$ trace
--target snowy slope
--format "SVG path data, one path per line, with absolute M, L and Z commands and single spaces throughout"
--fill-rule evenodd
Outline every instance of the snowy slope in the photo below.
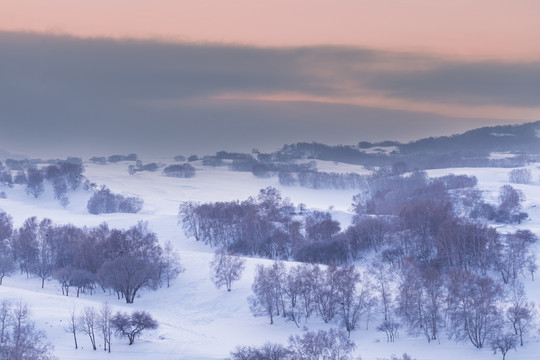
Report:
M 186 270 L 170 287 L 155 291 L 143 290 L 134 303 L 128 305 L 108 294 L 62 296 L 60 286 L 54 281 L 49 281 L 42 290 L 39 280 L 17 276 L 4 279 L 4 285 L 0 286 L 0 297 L 31 304 L 33 317 L 39 327 L 46 331 L 48 339 L 55 347 L 55 355 L 60 359 L 144 359 L 151 355 L 155 359 L 223 359 L 238 345 L 261 345 L 267 341 L 285 343 L 290 334 L 303 334 L 294 324 L 278 319 L 274 325 L 269 325 L 267 318 L 254 318 L 251 314 L 246 299 L 250 294 L 256 263 L 270 263 L 266 260 L 249 258 L 243 278 L 233 285 L 232 293 L 216 289 L 210 280 L 208 264 L 212 255 L 212 249 L 185 237 L 177 223 L 177 212 L 180 201 L 220 201 L 241 199 L 257 195 L 259 189 L 269 186 L 276 187 L 295 204 L 304 203 L 309 208 L 326 210 L 333 206 L 333 215 L 346 227 L 350 221 L 349 209 L 354 191 L 320 190 L 280 186 L 276 178 L 260 179 L 249 173 L 230 172 L 223 168 L 197 167 L 197 177 L 189 179 L 167 178 L 159 172 L 141 172 L 131 176 L 127 172 L 128 162 L 104 165 L 86 164 L 85 175 L 97 185 L 105 184 L 115 193 L 140 196 L 146 201 L 141 214 L 89 215 L 85 206 L 90 194 L 81 190 L 70 196 L 71 203 L 65 210 L 57 204 L 49 188 L 43 197 L 36 200 L 25 194 L 22 188 L 4 189 L 9 198 L 0 200 L 0 207 L 12 216 L 17 228 L 28 216 L 47 217 L 60 224 L 72 223 L 78 226 L 95 226 L 105 221 L 112 227 L 126 228 L 142 220 L 148 221 L 152 230 L 157 233 L 161 242 L 171 241 L 180 254 L 182 263 Z M 71 334 L 64 332 L 64 326 L 74 305 L 79 312 L 86 306 L 98 307 L 105 302 L 111 304 L 115 310 L 130 311 L 136 309 L 147 310 L 160 322 L 159 329 L 145 334 L 130 347 L 125 340 L 114 339 L 111 354 L 91 350 L 89 340 L 80 335 L 80 343 L 84 348 L 75 351 Z M 368 331 L 364 324 L 350 336 L 357 346 L 356 353 L 366 360 L 371 360 L 405 352 L 419 359 L 497 359 L 488 349 L 476 350 L 468 343 L 458 344 L 446 339 L 430 344 L 420 337 L 409 337 L 403 329 L 396 343 L 387 344 L 385 334 L 374 331 L 378 320 L 372 320 Z M 498 188 L 507 183 L 509 169 L 450 169 L 429 171 L 429 176 L 441 176 L 449 173 L 475 175 L 486 197 L 495 201 Z M 526 194 L 525 210 L 531 217 L 519 227 L 530 229 L 540 235 L 540 181 L 529 185 L 514 185 Z M 540 348 L 538 336 L 533 336 L 526 346 L 508 354 L 508 359 L 538 359 Z M 540 291 L 535 283 L 523 278 L 531 300 L 540 300 Z M 310 330 L 330 327 L 313 318 L 307 325 Z M 340 169 L 340 164 L 325 164 L 325 170 L 348 172 L 350 167 Z M 532 165 L 533 178 L 538 180 L 539 170 Z M 515 231 L 515 226 L 501 227 L 500 231 Z

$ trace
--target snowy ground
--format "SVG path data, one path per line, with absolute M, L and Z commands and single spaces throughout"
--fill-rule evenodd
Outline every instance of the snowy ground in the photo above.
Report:
M 185 237 L 177 223 L 177 212 L 180 201 L 220 201 L 246 198 L 257 195 L 259 189 L 269 186 L 276 187 L 295 204 L 304 203 L 309 208 L 325 210 L 332 209 L 332 214 L 346 227 L 350 221 L 350 205 L 355 191 L 313 190 L 297 187 L 281 187 L 276 178 L 259 179 L 248 173 L 232 172 L 222 168 L 198 168 L 197 177 L 190 179 L 167 178 L 158 172 L 141 172 L 131 176 L 127 172 L 128 163 L 103 165 L 86 164 L 85 176 L 98 185 L 106 184 L 113 192 L 143 197 L 145 204 L 141 214 L 124 214 L 90 215 L 86 210 L 86 202 L 91 194 L 81 191 L 70 196 L 71 204 L 64 210 L 54 200 L 50 188 L 38 201 L 27 195 L 21 188 L 1 189 L 7 193 L 8 199 L 0 199 L 0 207 L 14 218 L 14 226 L 19 227 L 29 216 L 48 217 L 59 224 L 72 223 L 78 226 L 94 226 L 106 221 L 112 227 L 126 228 L 142 220 L 148 221 L 152 230 L 157 233 L 161 242 L 171 241 L 181 255 L 181 261 L 186 270 L 170 287 L 152 291 L 142 291 L 134 303 L 127 305 L 109 294 L 62 296 L 60 286 L 54 281 L 49 281 L 42 290 L 39 280 L 20 276 L 5 278 L 0 290 L 0 297 L 28 303 L 38 327 L 46 331 L 48 339 L 55 347 L 54 354 L 60 359 L 145 359 L 149 354 L 155 359 L 223 359 L 238 345 L 261 345 L 267 341 L 285 343 L 290 334 L 303 334 L 294 324 L 278 319 L 274 325 L 269 325 L 267 318 L 255 318 L 251 315 L 246 298 L 250 295 L 255 265 L 269 261 L 249 258 L 243 278 L 233 285 L 232 293 L 216 289 L 210 280 L 208 264 L 212 255 L 212 249 Z M 145 334 L 130 347 L 125 340 L 114 339 L 111 354 L 92 350 L 88 339 L 81 336 L 79 340 L 83 348 L 75 351 L 71 334 L 63 331 L 73 305 L 80 311 L 86 306 L 100 307 L 105 301 L 116 309 L 124 311 L 140 309 L 149 311 L 160 323 L 159 329 Z M 410 337 L 403 330 L 395 343 L 387 343 L 385 335 L 374 331 L 378 320 L 372 320 L 368 331 L 364 324 L 350 336 L 357 346 L 356 354 L 367 360 L 372 360 L 406 352 L 419 360 L 436 359 L 499 359 L 501 354 L 493 355 L 488 349 L 478 350 L 467 343 L 456 343 L 445 338 L 438 343 L 428 344 L 423 337 Z M 507 182 L 509 169 L 496 169 L 490 168 L 466 169 L 429 170 L 429 176 L 441 176 L 449 173 L 475 175 L 486 198 L 495 201 L 498 189 Z M 526 194 L 524 207 L 531 217 L 519 227 L 528 228 L 540 236 L 540 182 L 536 181 L 540 173 L 536 166 L 530 166 L 535 182 L 529 185 L 514 185 Z M 507 355 L 507 359 L 538 359 L 540 352 L 539 334 L 534 330 L 526 345 Z M 537 303 L 540 299 L 540 291 L 536 283 L 523 279 L 527 287 L 529 298 Z M 317 164 L 326 171 L 363 171 L 346 165 L 329 164 Z M 307 325 L 312 330 L 330 327 L 313 318 Z M 500 231 L 515 231 L 514 227 L 501 227 Z

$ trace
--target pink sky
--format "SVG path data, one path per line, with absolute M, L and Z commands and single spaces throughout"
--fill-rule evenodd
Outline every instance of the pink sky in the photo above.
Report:
M 336 0 L 332 1 L 312 0 L 189 0 L 1 0 L 0 5 L 0 29 L 74 34 L 80 36 L 155 37 L 173 40 L 200 42 L 220 42 L 267 46 L 292 46 L 325 44 L 350 45 L 394 50 L 432 52 L 465 58 L 476 57 L 515 60 L 540 59 L 540 0 L 370 0 Z

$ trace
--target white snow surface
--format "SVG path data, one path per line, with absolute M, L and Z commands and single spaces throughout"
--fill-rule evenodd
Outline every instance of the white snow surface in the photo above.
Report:
M 248 302 L 256 264 L 271 262 L 264 259 L 248 258 L 246 270 L 241 280 L 235 283 L 231 292 L 216 289 L 210 280 L 209 265 L 213 249 L 186 237 L 177 223 L 177 212 L 180 201 L 215 202 L 255 197 L 260 189 L 269 186 L 276 187 L 295 204 L 304 203 L 308 208 L 325 210 L 332 209 L 332 214 L 346 227 L 351 221 L 350 206 L 355 191 L 319 190 L 280 186 L 276 178 L 258 179 L 250 173 L 232 172 L 222 168 L 210 168 L 198 166 L 196 178 L 182 179 L 165 177 L 161 172 L 140 172 L 130 177 L 127 170 L 129 163 L 99 165 L 87 163 L 85 176 L 98 185 L 105 184 L 115 193 L 139 196 L 144 199 L 144 208 L 140 214 L 120 214 L 90 215 L 86 209 L 86 203 L 91 194 L 82 190 L 70 195 L 70 203 L 65 210 L 54 200 L 51 188 L 38 200 L 26 195 L 21 187 L 0 189 L 6 192 L 8 199 L 0 199 L 0 207 L 14 218 L 14 226 L 19 227 L 29 216 L 47 217 L 59 224 L 71 223 L 77 226 L 95 226 L 105 221 L 112 227 L 127 228 L 142 220 L 147 221 L 162 243 L 170 240 L 180 254 L 182 264 L 186 270 L 167 288 L 141 291 L 133 304 L 128 304 L 107 293 L 63 296 L 57 282 L 51 280 L 41 289 L 39 280 L 21 275 L 5 278 L 0 288 L 0 298 L 7 298 L 29 304 L 37 327 L 45 331 L 49 342 L 54 345 L 54 355 L 61 359 L 146 359 L 150 356 L 155 360 L 200 359 L 225 359 L 237 345 L 259 346 L 267 342 L 287 343 L 289 335 L 301 335 L 306 331 L 279 317 L 272 326 L 265 317 L 253 317 L 249 310 Z M 129 347 L 125 339 L 113 339 L 111 354 L 100 349 L 93 351 L 87 338 L 79 334 L 80 349 L 74 350 L 72 335 L 63 330 L 73 306 L 79 312 L 86 306 L 100 307 L 105 302 L 122 311 L 145 310 L 150 312 L 160 323 L 159 329 L 146 333 Z M 385 334 L 374 330 L 381 319 L 372 319 L 367 331 L 365 321 L 350 336 L 357 346 L 355 354 L 366 360 L 374 360 L 407 353 L 418 360 L 437 359 L 498 359 L 488 348 L 477 350 L 469 343 L 457 343 L 442 336 L 440 342 L 429 343 L 422 337 L 411 337 L 402 329 L 396 343 L 387 343 Z M 428 171 L 429 176 L 441 176 L 449 173 L 475 175 L 486 198 L 495 202 L 498 189 L 507 182 L 510 169 L 488 168 L 461 168 Z M 524 209 L 531 217 L 519 226 L 500 226 L 499 231 L 514 231 L 518 228 L 529 229 L 540 236 L 540 182 L 535 182 L 529 185 L 512 185 L 526 194 Z M 536 328 L 527 339 L 526 345 L 508 353 L 507 359 L 538 359 L 540 352 L 539 336 Z M 530 299 L 538 303 L 540 299 L 539 283 L 523 278 Z M 328 329 L 339 324 L 325 324 L 314 317 L 306 323 L 309 330 Z M 533 179 L 538 179 L 539 170 L 532 165 Z M 350 167 L 345 164 L 341 171 L 348 172 Z M 339 168 L 338 164 L 332 164 L 332 168 Z

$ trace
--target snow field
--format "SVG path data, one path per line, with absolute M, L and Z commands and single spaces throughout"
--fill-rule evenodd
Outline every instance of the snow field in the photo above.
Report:
M 49 342 L 55 346 L 54 354 L 60 359 L 147 359 L 150 355 L 155 359 L 173 360 L 182 359 L 223 359 L 238 345 L 261 345 L 268 341 L 286 344 L 289 335 L 302 334 L 304 330 L 278 317 L 272 326 L 266 317 L 254 318 L 250 312 L 247 298 L 250 294 L 257 263 L 271 264 L 270 260 L 249 258 L 241 281 L 233 283 L 232 292 L 216 288 L 210 280 L 209 264 L 214 250 L 185 236 L 177 223 L 178 204 L 182 201 L 216 202 L 256 197 L 261 188 L 272 186 L 277 188 L 296 205 L 303 202 L 308 209 L 328 210 L 332 206 L 332 215 L 346 227 L 351 222 L 350 205 L 356 191 L 320 190 L 280 186 L 277 178 L 259 179 L 250 173 L 232 172 L 222 168 L 197 167 L 197 176 L 190 179 L 167 178 L 158 172 L 140 172 L 130 177 L 127 171 L 128 162 L 104 165 L 86 164 L 85 176 L 98 185 L 106 185 L 115 193 L 140 196 L 145 203 L 141 214 L 114 214 L 92 215 L 86 211 L 86 202 L 91 194 L 82 190 L 69 194 L 71 203 L 64 209 L 59 206 L 49 189 L 37 200 L 25 194 L 23 188 L 4 189 L 8 199 L 0 199 L 0 207 L 13 217 L 15 227 L 21 226 L 25 219 L 31 216 L 51 218 L 55 223 L 92 227 L 106 221 L 111 228 L 126 228 L 135 224 L 140 220 L 148 221 L 150 229 L 156 233 L 161 243 L 171 242 L 180 255 L 182 264 L 186 270 L 172 284 L 170 288 L 161 288 L 156 291 L 142 290 L 133 304 L 128 304 L 112 295 L 99 290 L 93 295 L 83 294 L 77 299 L 73 293 L 68 297 L 62 295 L 59 283 L 49 280 L 41 290 L 39 280 L 19 275 L 4 279 L 4 284 L 0 288 L 0 297 L 29 304 L 37 327 L 46 331 Z M 73 306 L 80 312 L 86 306 L 93 306 L 97 309 L 107 301 L 117 311 L 147 310 L 158 320 L 160 327 L 156 330 L 147 332 L 130 347 L 125 340 L 113 339 L 111 355 L 101 350 L 92 351 L 89 340 L 80 333 L 78 342 L 84 349 L 74 350 L 72 335 L 63 330 Z M 357 347 L 356 354 L 367 360 L 374 360 L 407 353 L 418 360 L 439 359 L 499 359 L 488 349 L 477 350 L 468 343 L 457 343 L 444 337 L 438 342 L 428 344 L 423 337 L 410 337 L 403 328 L 396 343 L 387 343 L 385 333 L 375 332 L 379 314 L 375 314 L 367 331 L 365 321 L 350 335 Z M 495 202 L 499 188 L 506 183 L 510 169 L 486 168 L 428 170 L 429 177 L 446 175 L 450 173 L 475 175 L 487 201 Z M 532 165 L 533 183 L 529 185 L 511 185 L 525 193 L 524 211 L 531 217 L 519 226 L 498 226 L 501 232 L 514 231 L 519 228 L 528 229 L 540 235 L 540 184 L 537 180 L 540 171 Z M 508 353 L 507 359 L 538 359 L 540 344 L 538 334 L 534 329 L 526 345 Z M 529 300 L 540 302 L 540 290 L 536 282 L 522 278 L 526 286 Z M 326 324 L 314 317 L 306 323 L 309 330 L 326 329 L 337 324 Z M 324 171 L 339 171 L 341 164 L 325 164 Z M 343 172 L 349 171 L 350 165 L 343 165 Z

